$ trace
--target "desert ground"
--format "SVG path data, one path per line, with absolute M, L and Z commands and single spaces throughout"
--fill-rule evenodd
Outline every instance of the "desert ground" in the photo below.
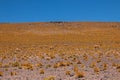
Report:
M 120 23 L 118 22 L 38 22 L 34 23 L 0 23 L 0 80 L 120 80 Z

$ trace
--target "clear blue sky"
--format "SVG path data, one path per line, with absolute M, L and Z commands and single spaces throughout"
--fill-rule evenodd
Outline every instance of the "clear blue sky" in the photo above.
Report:
M 115 21 L 120 22 L 120 0 L 0 0 L 0 22 L 34 22 L 57 21 L 98 21 L 117 22 Z

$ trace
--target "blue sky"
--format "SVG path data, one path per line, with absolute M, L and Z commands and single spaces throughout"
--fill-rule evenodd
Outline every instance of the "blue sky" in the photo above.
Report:
M 90 22 L 94 21 L 98 22 L 98 21 L 102 22 L 106 21 L 107 22 L 120 22 L 120 0 L 0 0 L 0 22 L 38 22 L 55 21 L 90 21 Z

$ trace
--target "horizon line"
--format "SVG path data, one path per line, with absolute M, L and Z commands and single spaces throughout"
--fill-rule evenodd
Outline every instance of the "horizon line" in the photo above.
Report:
M 19 22 L 0 22 L 0 24 L 9 24 L 14 23 L 12 24 L 16 23 L 15 24 L 19 23 L 17 24 L 22 23 L 45 23 L 52 22 L 50 23 L 54 22 L 52 23 L 57 22 L 65 22 L 63 23 L 68 22 L 68 23 L 73 22 L 85 22 L 92 23 L 96 22 L 101 23 L 120 23 L 120 21 L 68 21 L 56 20 L 51 21 L 53 20 L 49 21 L 25 21 L 21 22 L 23 21 Z

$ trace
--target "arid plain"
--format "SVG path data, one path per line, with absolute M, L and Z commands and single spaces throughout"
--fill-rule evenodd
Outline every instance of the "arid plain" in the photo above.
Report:
M 37 23 L 1 23 L 0 26 L 0 80 L 120 80 L 120 23 L 110 22 L 39 22 Z

